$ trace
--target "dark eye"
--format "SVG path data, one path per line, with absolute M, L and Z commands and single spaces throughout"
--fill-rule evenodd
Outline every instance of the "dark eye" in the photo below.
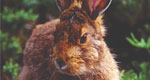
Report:
M 82 44 L 86 42 L 87 38 L 87 33 L 85 33 L 80 39 L 80 43 Z

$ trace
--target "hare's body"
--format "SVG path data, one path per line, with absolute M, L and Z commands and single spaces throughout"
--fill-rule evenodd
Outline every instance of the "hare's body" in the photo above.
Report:
M 61 13 L 63 14 L 60 15 L 60 19 L 54 20 L 45 24 L 41 25 L 38 25 L 34 30 L 30 38 L 26 44 L 26 47 L 24 51 L 24 66 L 19 78 L 21 80 L 119 80 L 119 72 L 116 61 L 114 59 L 112 55 L 103 38 L 105 31 L 103 26 L 102 25 L 102 21 L 101 16 L 94 18 L 97 16 L 89 17 L 89 16 L 86 12 L 80 8 L 79 4 L 77 4 L 76 0 L 71 0 L 75 2 L 68 6 L 72 6 Z M 58 0 L 58 3 L 62 3 L 63 0 Z M 80 5 L 82 0 L 78 0 Z M 87 5 L 85 1 L 82 5 Z M 64 7 L 63 9 L 67 8 L 63 6 Z M 68 2 L 67 5 L 69 4 Z M 94 14 L 93 12 L 92 15 Z

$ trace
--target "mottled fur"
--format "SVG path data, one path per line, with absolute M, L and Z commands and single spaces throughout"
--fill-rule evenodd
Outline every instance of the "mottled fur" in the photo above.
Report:
M 119 72 L 117 64 L 112 55 L 103 38 L 105 33 L 104 27 L 102 21 L 102 16 L 97 17 L 97 19 L 93 20 L 89 17 L 87 13 L 78 6 L 74 6 L 72 5 L 70 9 L 64 10 L 60 16 L 60 19 L 55 20 L 36 26 L 29 40 L 27 41 L 26 46 L 23 53 L 24 53 L 24 66 L 22 71 L 19 77 L 19 80 L 119 80 Z M 84 34 L 87 34 L 86 42 L 85 40 L 83 44 L 81 41 L 81 39 Z M 58 59 L 62 61 L 65 66 L 60 67 L 57 61 Z

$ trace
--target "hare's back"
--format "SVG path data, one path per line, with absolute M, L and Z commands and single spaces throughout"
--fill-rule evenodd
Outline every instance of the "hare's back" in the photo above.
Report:
M 56 25 L 59 21 L 59 19 L 55 19 L 55 20 L 50 21 L 44 24 L 40 24 L 36 26 L 32 33 L 32 34 L 26 43 L 25 48 L 23 52 L 24 58 L 24 66 L 21 73 L 19 77 L 19 80 L 32 80 L 30 79 L 39 80 L 47 80 L 52 73 L 49 72 L 49 70 L 53 70 L 53 68 L 48 68 L 48 66 L 51 66 L 50 62 L 51 60 L 49 56 L 52 54 L 52 50 L 54 42 L 54 38 L 53 33 L 54 33 L 56 28 L 55 27 Z M 26 79 L 27 78 L 29 79 Z

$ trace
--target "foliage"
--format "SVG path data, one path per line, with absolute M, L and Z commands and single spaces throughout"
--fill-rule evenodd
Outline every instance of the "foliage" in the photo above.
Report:
M 1 43 L 2 41 L 1 45 L 3 46 L 2 49 L 2 53 L 6 53 L 6 51 L 12 51 L 10 52 L 14 53 L 18 54 L 22 52 L 22 49 L 19 38 L 13 37 L 15 36 L 9 37 L 9 33 L 5 33 L 1 31 L 0 32 L 1 35 L 0 38 Z
M 27 9 L 22 8 L 18 8 L 18 6 L 8 7 L 10 6 L 4 6 L 2 10 L 2 12 L 0 12 L 1 22 L 2 20 L 2 25 L 0 25 L 1 26 L 0 35 L 1 47 L 2 45 L 1 49 L 2 53 L 2 71 L 6 73 L 6 74 L 10 76 L 8 77 L 12 80 L 16 79 L 17 76 L 18 78 L 19 70 L 19 66 L 18 59 L 20 55 L 20 53 L 22 53 L 23 48 L 22 44 L 25 40 L 26 35 L 25 32 L 25 28 L 26 24 L 30 22 L 31 23 L 35 23 L 36 19 L 37 21 L 38 15 L 39 14 L 35 14 L 33 10 L 33 8 Z M 15 5 L 16 3 L 16 5 L 19 3 L 14 2 Z
M 23 49 L 23 45 L 22 45 L 27 39 L 27 34 L 30 34 L 25 32 L 26 30 L 27 32 L 26 28 L 27 24 L 34 24 L 39 17 L 43 17 L 46 14 L 51 11 L 52 13 L 56 13 L 57 12 L 55 9 L 55 11 L 52 9 L 56 8 L 55 0 L 19 0 L 5 0 L 2 2 L 4 2 L 2 6 L 2 10 L 0 13 L 1 20 L 2 22 L 0 26 L 1 28 L 0 32 L 0 36 L 2 56 L 2 66 L 3 72 L 5 72 L 11 80 L 15 79 L 19 73 L 19 63 L 17 62 L 19 57 L 21 54 Z M 7 4 L 10 3 L 12 4 Z M 42 20 L 44 19 L 39 19 Z
M 17 21 L 21 19 L 23 19 L 25 21 L 31 21 L 29 20 L 34 21 L 36 20 L 38 16 L 35 14 L 34 15 L 32 10 L 33 9 L 31 9 L 26 12 L 24 11 L 26 10 L 19 10 L 15 12 L 14 13 L 13 9 L 9 9 L 8 7 L 4 7 L 4 10 L 2 14 L 0 15 L 3 15 L 2 18 L 4 21 L 11 22 L 15 20 L 17 20 Z
M 131 37 L 132 38 L 126 37 L 126 38 L 128 42 L 132 45 L 136 47 L 148 49 L 147 50 L 150 54 L 150 34 L 149 36 L 150 32 L 150 25 L 146 24 L 144 27 L 145 29 L 144 30 L 140 29 L 139 28 L 139 32 L 143 35 L 142 36 L 141 40 L 138 40 L 133 33 L 130 33 Z M 146 39 L 147 39 L 147 40 L 146 41 Z
M 128 14 L 132 14 L 130 13 L 135 14 L 137 13 L 135 12 L 138 12 L 142 5 L 141 3 L 143 2 L 140 0 L 116 0 L 113 2 L 118 3 L 120 4 L 117 6 L 116 6 L 119 11 L 123 11 L 120 9 L 124 9 L 125 11 L 123 12 L 127 11 Z M 118 8 L 118 6 L 119 6 L 119 7 Z
M 146 25 L 142 26 L 143 27 L 136 30 L 141 33 L 139 34 L 145 39 L 146 39 L 150 38 L 150 24 L 144 24 Z
M 20 39 L 16 37 L 12 36 L 9 35 L 9 33 L 0 31 L 0 39 L 2 48 L 1 49 L 2 53 L 2 57 L 5 58 L 7 58 L 3 60 L 7 60 L 6 59 L 8 60 L 6 61 L 4 66 L 2 66 L 3 72 L 7 72 L 6 73 L 11 75 L 11 78 L 14 78 L 18 76 L 19 65 L 20 64 L 16 63 L 15 59 L 16 61 L 18 57 L 18 53 L 19 55 L 22 51 L 22 47 L 20 43 Z
M 132 69 L 126 72 L 124 71 L 126 70 L 122 70 L 121 74 L 122 78 L 122 80 L 150 80 L 150 62 L 144 62 L 140 64 L 136 63 L 138 62 L 133 62 L 134 67 L 135 67 L 137 72 L 133 72 L 135 71 L 133 70 Z M 142 48 L 146 49 L 150 54 L 150 26 L 149 24 L 145 24 L 144 29 L 141 29 L 141 28 L 137 30 L 139 31 L 141 36 L 142 36 L 141 40 L 138 40 L 133 33 L 130 33 L 131 37 L 130 39 L 130 37 L 126 37 L 126 39 L 129 43 L 135 47 Z M 138 75 L 137 73 L 138 71 Z
M 150 62 L 144 62 L 140 64 L 135 63 L 137 64 L 135 65 L 134 63 L 134 65 L 138 70 L 139 68 L 139 73 L 138 74 L 133 70 L 132 69 L 126 72 L 124 71 L 126 70 L 122 70 L 121 73 L 121 80 L 150 80 Z M 138 66 L 138 67 L 137 68 L 137 66 Z
M 142 17 L 140 15 L 145 11 L 141 11 L 143 10 L 143 4 L 144 0 L 113 0 L 113 5 L 114 5 L 116 6 L 112 7 L 114 11 L 112 11 L 116 13 L 114 13 L 115 15 L 114 16 L 119 19 L 119 21 L 127 23 L 130 25 L 132 25 L 136 24 L 136 22 L 138 18 L 138 17 Z
M 31 9 L 29 8 L 34 8 L 34 11 L 40 13 L 39 15 L 41 15 L 39 17 L 47 16 L 48 14 L 53 15 L 53 17 L 56 16 L 58 16 L 59 12 L 57 7 L 56 4 L 56 0 L 23 0 L 23 4 L 26 8 Z M 49 17 L 45 17 L 47 18 Z
M 0 31 L 0 41 L 2 42 L 1 45 L 2 46 L 4 47 L 1 47 L 1 50 L 2 52 L 6 51 L 7 48 L 6 48 L 8 40 L 8 33 L 2 33 L 2 31 Z
M 144 39 L 144 37 L 143 39 L 142 37 L 140 41 L 136 39 L 136 38 L 132 32 L 131 34 L 131 38 L 128 37 L 126 38 L 130 44 L 136 47 L 149 49 L 150 47 L 150 37 L 148 38 L 147 43 Z
M 55 0 L 41 0 L 43 1 L 39 0 L 23 0 L 24 5 L 27 6 L 33 7 L 36 6 L 41 5 L 50 6 L 47 4 L 55 4 Z
M 18 76 L 19 66 L 17 63 L 14 63 L 14 59 L 10 58 L 8 62 L 7 60 L 6 63 L 3 67 L 3 72 L 10 74 L 12 77 L 12 78 L 16 78 L 14 77 Z
M 13 31 L 17 30 L 24 26 L 24 24 L 30 21 L 35 21 L 37 19 L 38 15 L 37 14 L 33 14 L 33 10 L 31 9 L 27 11 L 26 11 L 22 9 L 23 10 L 14 11 L 13 9 L 6 7 L 4 7 L 4 11 L 3 9 L 2 13 L 0 13 L 1 18 L 3 22 L 2 24 L 2 28 L 3 30 L 8 29 L 12 30 Z

